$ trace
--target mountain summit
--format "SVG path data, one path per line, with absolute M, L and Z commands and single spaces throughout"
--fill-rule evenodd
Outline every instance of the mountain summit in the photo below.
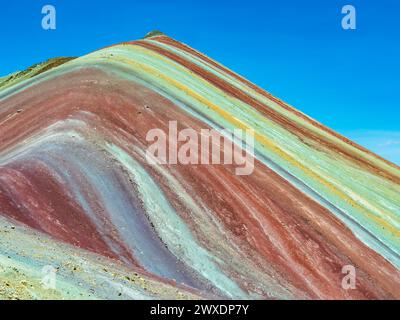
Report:
M 339 299 L 400 298 L 400 236 L 400 171 L 398 167 L 331 130 L 201 53 L 159 32 L 152 32 L 143 39 L 110 46 L 25 78 L 0 89 L 0 244 L 3 281 L 0 285 L 0 298 L 147 298 Z M 189 128 L 202 137 L 205 130 L 252 130 L 254 139 L 253 170 L 249 175 L 237 175 L 233 164 L 150 163 L 145 156 L 150 144 L 149 131 L 169 132 L 172 122 L 179 132 Z M 57 285 L 49 291 L 42 288 L 41 272 L 57 277 Z M 186 142 L 167 135 L 168 149 Z

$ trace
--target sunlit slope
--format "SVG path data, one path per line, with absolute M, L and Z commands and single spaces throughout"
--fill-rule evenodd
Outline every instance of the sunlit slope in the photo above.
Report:
M 0 91 L 0 211 L 6 218 L 18 221 L 54 239 L 121 262 L 128 268 L 136 268 L 157 279 L 190 288 L 205 297 L 290 299 L 297 298 L 399 298 L 400 275 L 399 270 L 400 171 L 397 166 L 360 147 L 298 111 L 198 52 L 164 35 L 157 33 L 144 39 L 108 47 L 68 62 L 28 80 L 16 84 Z M 233 165 L 153 165 L 146 161 L 145 153 L 149 145 L 146 135 L 150 129 L 158 128 L 168 132 L 169 121 L 177 121 L 179 129 L 253 129 L 255 141 L 255 169 L 249 176 L 236 176 Z M 353 265 L 357 272 L 357 288 L 350 290 L 342 288 L 342 267 Z
M 61 57 L 57 58 L 50 59 L 42 63 L 36 64 L 32 66 L 26 70 L 16 72 L 6 76 L 0 78 L 0 91 L 7 88 L 12 86 L 22 81 L 29 79 L 42 73 L 58 66 L 75 58 L 71 57 Z

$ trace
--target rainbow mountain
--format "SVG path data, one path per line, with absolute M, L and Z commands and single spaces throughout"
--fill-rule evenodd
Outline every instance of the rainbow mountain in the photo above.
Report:
M 13 299 L 400 299 L 400 168 L 326 127 L 194 49 L 156 31 L 143 39 L 107 47 L 76 59 L 62 58 L 53 60 L 0 80 L 0 298 Z M 251 129 L 254 133 L 254 169 L 250 175 L 236 175 L 234 165 L 151 164 L 146 160 L 147 132 L 154 128 L 167 130 L 170 121 L 175 121 L 180 129 Z M 347 288 L 343 283 L 349 265 L 355 272 L 355 287 Z M 52 287 L 46 282 L 49 276 L 55 276 Z

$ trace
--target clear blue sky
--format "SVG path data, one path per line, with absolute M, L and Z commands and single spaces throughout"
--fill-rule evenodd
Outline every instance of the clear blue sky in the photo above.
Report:
M 400 0 L 302 0 L 290 0 L 201 1 L 153 0 L 149 1 L 121 0 L 104 1 L 46 0 L 15 0 L 0 3 L 0 27 L 1 55 L 0 76 L 23 69 L 33 64 L 54 56 L 79 56 L 110 44 L 140 38 L 150 30 L 157 29 L 207 54 L 280 98 L 332 128 L 352 138 L 395 162 L 400 163 L 400 104 L 398 96 L 400 91 Z M 46 4 L 53 4 L 57 10 L 57 30 L 47 32 L 41 28 L 41 7 Z M 346 4 L 354 5 L 357 11 L 357 30 L 343 30 L 341 26 L 341 7 Z

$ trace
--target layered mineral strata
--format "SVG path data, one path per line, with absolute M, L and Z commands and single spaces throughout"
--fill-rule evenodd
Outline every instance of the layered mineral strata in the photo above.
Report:
M 358 299 L 400 298 L 400 227 L 400 171 L 398 167 L 339 135 L 197 51 L 160 33 L 154 33 L 144 39 L 111 46 L 18 81 L 0 89 L 0 273 L 2 298 L 153 298 Z M 147 134 L 154 127 L 167 131 L 171 121 L 176 121 L 179 129 L 250 129 L 254 130 L 254 169 L 250 175 L 236 175 L 234 165 L 217 165 L 151 164 L 146 160 Z M 47 266 L 54 267 L 57 285 L 49 290 L 43 289 L 43 269 Z M 353 266 L 356 273 L 356 286 L 352 288 L 343 287 L 344 266 Z

